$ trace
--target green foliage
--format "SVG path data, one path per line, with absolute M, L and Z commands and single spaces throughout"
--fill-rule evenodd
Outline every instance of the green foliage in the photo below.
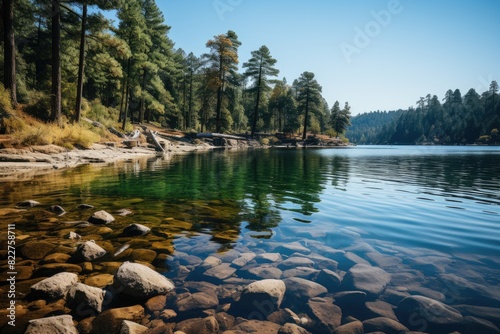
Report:
M 496 141 L 491 134 L 493 130 L 500 128 L 500 98 L 495 80 L 490 86 L 489 90 L 480 95 L 472 88 L 463 97 L 459 90 L 447 90 L 442 105 L 437 96 L 428 94 L 425 98 L 420 98 L 416 109 L 410 107 L 407 111 L 379 112 L 362 115 L 353 118 L 353 125 L 346 134 L 354 143 L 389 144 L 471 144 L 476 142 L 492 144 Z
M 303 130 L 303 134 L 302 139 L 305 140 L 307 136 L 307 128 L 309 125 L 310 120 L 309 113 L 319 114 L 323 111 L 321 107 L 322 99 L 321 94 L 322 88 L 314 78 L 315 77 L 314 73 L 308 72 L 303 72 L 299 78 L 296 82 L 295 88 L 297 91 L 297 97 L 298 107 L 299 111 L 303 113 L 304 117 Z

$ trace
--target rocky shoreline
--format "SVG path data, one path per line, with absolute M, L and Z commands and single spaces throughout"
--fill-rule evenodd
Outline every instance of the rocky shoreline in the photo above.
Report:
M 4 220 L 14 222 L 19 229 L 17 237 L 15 327 L 9 325 L 9 305 L 3 299 L 0 312 L 1 333 L 157 333 L 196 334 L 273 333 L 277 334 L 310 333 L 354 334 L 359 333 L 500 333 L 500 296 L 495 284 L 488 281 L 498 273 L 490 265 L 499 263 L 497 257 L 482 257 L 455 256 L 424 249 L 412 249 L 363 238 L 363 231 L 348 228 L 332 231 L 314 231 L 303 228 L 286 234 L 295 236 L 265 243 L 245 235 L 235 248 L 222 252 L 202 238 L 183 238 L 181 231 L 189 230 L 189 223 L 166 217 L 162 224 L 129 223 L 125 218 L 134 213 L 124 209 L 111 214 L 84 204 L 69 210 L 72 216 L 87 217 L 78 221 L 67 221 L 65 208 L 55 205 L 46 205 L 33 201 L 22 201 L 15 208 L 1 209 L 0 214 Z M 2 254 L 1 269 L 4 277 L 8 270 L 7 254 Z M 1 294 L 7 295 L 9 287 L 2 279 Z M 2 231 L 2 253 L 5 249 L 6 232 Z M 23 230 L 29 220 L 37 229 Z

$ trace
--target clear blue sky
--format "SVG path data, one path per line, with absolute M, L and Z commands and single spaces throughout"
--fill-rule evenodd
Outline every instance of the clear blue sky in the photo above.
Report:
M 250 52 L 264 45 L 268 46 L 273 57 L 278 60 L 277 67 L 280 71 L 279 78 L 286 77 L 290 84 L 304 71 L 312 71 L 323 88 L 323 95 L 331 107 L 336 99 L 342 104 L 347 101 L 351 104 L 353 114 L 377 110 L 390 110 L 412 106 L 420 97 L 430 93 L 443 97 L 446 90 L 459 88 L 464 95 L 470 87 L 477 89 L 480 93 L 487 89 L 491 80 L 500 80 L 500 0 L 463 1 L 459 0 L 300 0 L 156 0 L 165 17 L 166 23 L 172 27 L 169 37 L 175 42 L 176 48 L 181 48 L 198 56 L 207 51 L 206 42 L 215 35 L 234 30 L 242 43 L 239 53 L 240 64 L 250 59 Z

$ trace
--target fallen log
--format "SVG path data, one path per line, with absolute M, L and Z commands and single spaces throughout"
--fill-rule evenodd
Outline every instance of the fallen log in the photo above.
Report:
M 197 136 L 197 138 L 221 138 L 239 140 L 247 140 L 247 138 L 238 136 L 222 134 L 218 133 L 198 133 Z
M 153 143 L 155 145 L 156 151 L 161 152 L 165 152 L 165 150 L 156 137 L 156 133 L 150 130 L 146 131 L 146 133 L 148 137 Z
M 108 130 L 109 131 L 113 134 L 121 138 L 127 139 L 128 137 L 124 134 L 120 132 L 113 127 L 109 127 Z

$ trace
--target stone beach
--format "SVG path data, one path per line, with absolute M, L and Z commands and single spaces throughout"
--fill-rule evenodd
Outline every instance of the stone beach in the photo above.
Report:
M 422 248 L 406 248 L 386 242 L 364 238 L 362 230 L 345 228 L 332 231 L 321 231 L 305 228 L 288 231 L 277 243 L 272 240 L 265 242 L 247 235 L 242 236 L 235 248 L 223 250 L 202 236 L 191 238 L 189 230 L 190 222 L 161 216 L 159 222 L 135 221 L 133 209 L 125 216 L 89 205 L 51 210 L 54 204 L 23 200 L 14 208 L 0 210 L 2 220 L 15 223 L 17 228 L 16 271 L 16 327 L 10 326 L 6 301 L 2 301 L 0 328 L 1 333 L 57 333 L 58 328 L 64 328 L 65 333 L 167 333 L 188 334 L 221 333 L 330 333 L 337 334 L 360 333 L 500 333 L 500 292 L 491 278 L 499 274 L 488 265 L 499 258 L 455 256 Z M 0 264 L 4 278 L 9 269 L 5 253 Z M 295 227 L 279 226 L 273 233 L 278 234 Z M 6 295 L 9 287 L 2 278 L 1 294 Z M 1 238 L 3 251 L 6 238 L 4 229 Z M 37 228 L 24 228 L 28 223 Z

